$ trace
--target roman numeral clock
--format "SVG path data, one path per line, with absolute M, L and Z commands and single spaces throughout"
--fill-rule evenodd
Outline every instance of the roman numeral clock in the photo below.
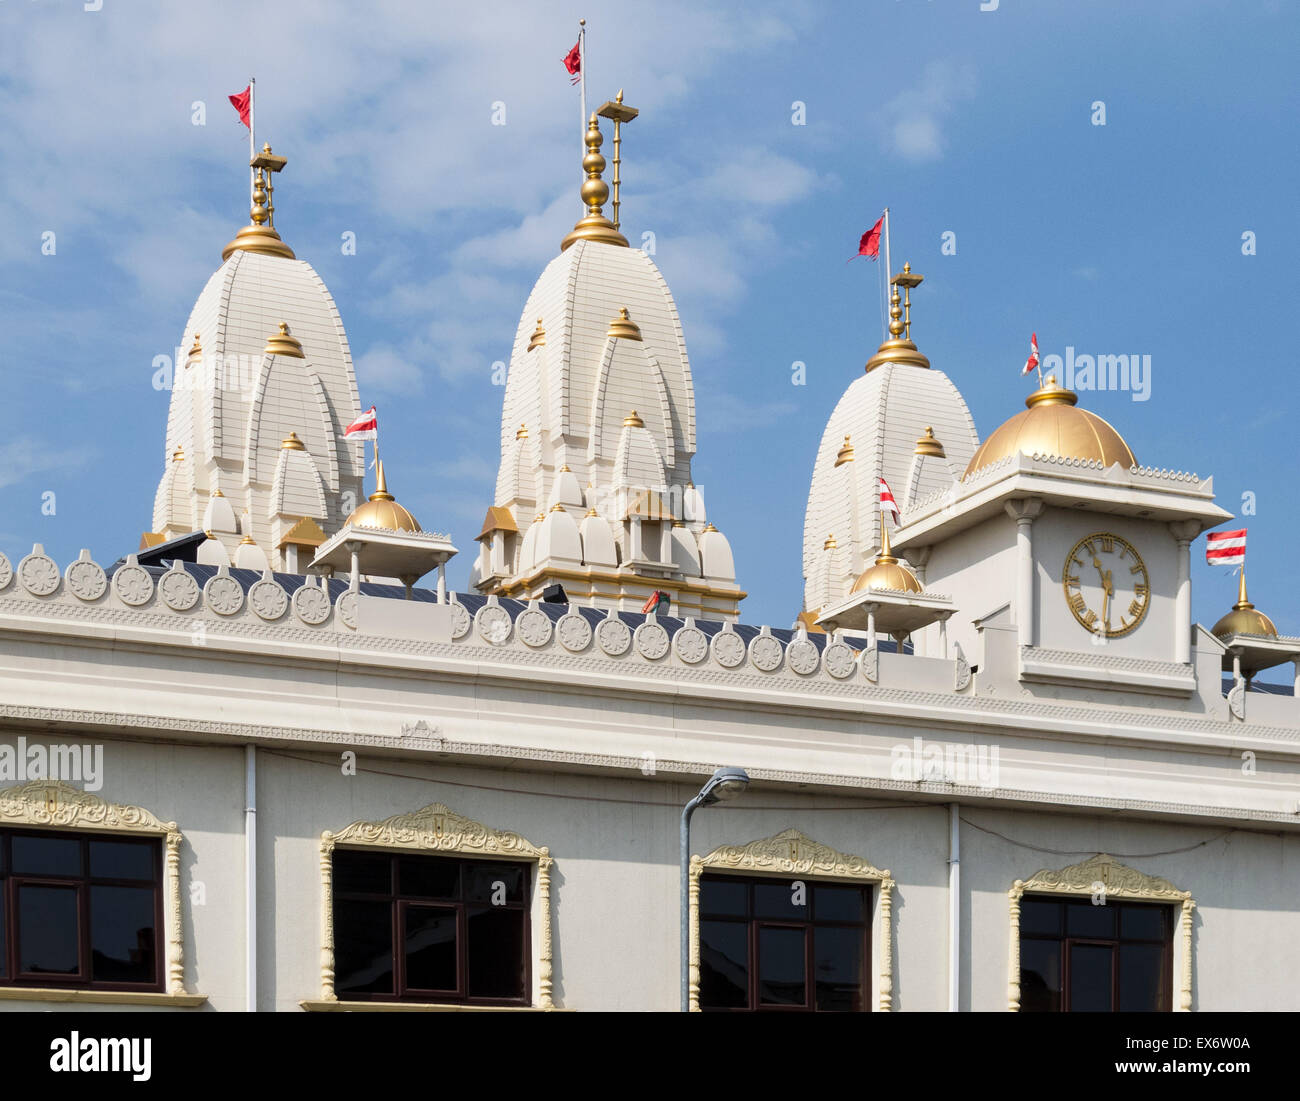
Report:
M 1150 601 L 1150 580 L 1146 565 L 1137 549 L 1125 539 L 1112 533 L 1096 532 L 1081 538 L 1067 554 L 1062 573 L 1062 582 L 1066 601 L 1076 621 L 1091 633 L 1108 638 L 1118 638 L 1129 634 L 1141 624 L 1147 613 Z

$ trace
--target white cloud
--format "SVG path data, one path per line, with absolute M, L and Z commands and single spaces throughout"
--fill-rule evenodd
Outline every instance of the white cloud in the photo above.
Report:
M 423 389 L 423 377 L 420 368 L 410 357 L 399 352 L 389 345 L 376 345 L 365 352 L 355 363 L 355 371 L 364 402 L 368 393 L 404 394 L 417 393 Z
M 957 66 L 942 62 L 932 62 L 927 65 L 917 86 L 902 92 L 885 106 L 882 117 L 890 148 L 903 159 L 916 162 L 936 160 L 942 157 L 946 147 L 943 124 L 959 103 L 974 97 L 976 83 L 974 69 L 969 65 Z

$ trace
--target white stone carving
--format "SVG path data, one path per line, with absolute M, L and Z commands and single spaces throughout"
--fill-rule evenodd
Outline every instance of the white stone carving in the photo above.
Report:
M 153 580 L 146 570 L 137 564 L 135 556 L 128 556 L 127 563 L 117 570 L 112 579 L 113 591 L 121 601 L 129 606 L 142 606 L 150 600 L 153 594 Z
M 207 607 L 219 615 L 228 616 L 236 614 L 242 609 L 244 602 L 244 591 L 238 581 L 223 572 L 219 572 L 204 585 L 203 594 Z
M 955 666 L 954 687 L 955 691 L 962 691 L 969 686 L 971 679 L 971 667 L 959 643 L 954 643 L 956 655 L 955 660 Z
M 451 626 L 451 636 L 453 640 L 458 640 L 464 637 L 471 629 L 472 621 L 468 611 L 464 606 L 457 602 L 452 602 L 450 606 Z
M 550 641 L 552 634 L 552 623 L 546 614 L 535 608 L 529 608 L 519 615 L 515 625 L 521 639 L 528 646 L 536 648 L 544 646 Z
M 688 664 L 694 665 L 702 661 L 708 654 L 708 640 L 706 635 L 692 623 L 688 621 L 687 625 L 678 630 L 673 637 L 673 648 L 680 660 Z
M 855 663 L 855 654 L 851 647 L 841 641 L 836 640 L 827 645 L 823 652 L 822 659 L 825 669 L 833 678 L 844 680 L 853 674 Z
M 352 589 L 341 595 L 336 602 L 336 611 L 341 622 L 351 630 L 357 630 L 358 598 L 358 593 Z
M 483 640 L 493 645 L 502 645 L 509 639 L 512 629 L 512 623 L 508 612 L 497 603 L 489 603 L 479 610 L 476 617 L 478 633 Z
M 289 603 L 288 596 L 282 586 L 268 575 L 251 585 L 248 595 L 249 605 L 260 618 L 269 621 L 278 620 L 286 611 Z
M 321 587 L 305 584 L 294 591 L 291 601 L 293 612 L 300 621 L 311 626 L 317 626 L 324 623 L 330 615 L 330 602 L 327 594 Z
M 24 557 L 19 563 L 17 572 L 20 584 L 31 594 L 37 596 L 49 596 L 58 588 L 60 578 L 57 564 L 48 556 L 44 554 L 42 545 L 37 544 L 33 549 L 32 553 Z
M 739 666 L 745 658 L 746 650 L 743 640 L 736 632 L 725 628 L 714 636 L 710 647 L 715 661 L 724 668 L 730 669 Z
M 195 606 L 201 596 L 199 587 L 193 576 L 183 569 L 177 561 L 173 568 L 163 575 L 158 584 L 158 590 L 165 604 L 174 611 L 187 611 Z
M 556 633 L 559 640 L 566 650 L 576 653 L 586 650 L 592 641 L 593 633 L 590 623 L 579 613 L 569 612 L 560 618 L 556 625 Z
M 64 579 L 69 590 L 80 599 L 88 602 L 98 600 L 107 590 L 107 577 L 103 569 L 91 559 L 88 550 L 83 549 L 79 558 L 68 565 L 64 573 Z
M 750 662 L 762 672 L 772 672 L 780 668 L 783 652 L 780 642 L 769 634 L 762 634 L 751 641 L 749 649 Z
M 12 580 L 13 570 L 8 558 L 2 553 L 0 553 L 0 591 L 6 589 Z
M 632 633 L 624 622 L 618 618 L 607 618 L 596 627 L 595 636 L 598 644 L 603 652 L 612 657 L 621 656 L 627 652 L 632 642 Z
M 863 676 L 874 684 L 878 680 L 879 670 L 879 650 L 873 646 L 862 652 L 859 660 Z
M 666 630 L 656 622 L 648 621 L 635 628 L 634 641 L 637 651 L 648 660 L 658 660 L 667 654 L 670 640 Z
M 797 638 L 790 643 L 786 650 L 786 658 L 788 666 L 796 673 L 805 676 L 815 673 L 819 664 L 819 656 L 816 645 L 806 638 Z

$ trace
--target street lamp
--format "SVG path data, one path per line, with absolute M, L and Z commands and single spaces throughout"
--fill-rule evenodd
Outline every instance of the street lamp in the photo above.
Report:
M 693 813 L 699 806 L 709 806 L 736 798 L 747 788 L 750 778 L 743 768 L 725 767 L 717 770 L 696 796 L 686 804 L 681 817 L 680 839 L 681 849 L 681 926 L 680 931 L 681 953 L 681 1012 L 689 1012 L 689 878 L 690 824 Z

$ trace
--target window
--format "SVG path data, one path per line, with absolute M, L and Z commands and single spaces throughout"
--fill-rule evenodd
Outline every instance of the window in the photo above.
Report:
M 161 991 L 163 987 L 159 932 L 162 928 L 161 845 L 157 839 L 139 839 L 110 834 L 85 835 L 55 831 L 0 830 L 0 941 L 4 942 L 0 965 L 0 984 L 11 986 L 69 987 L 118 990 Z
M 750 1010 L 852 1012 L 869 1010 L 871 890 L 870 885 L 706 874 L 700 881 L 699 924 L 701 1010 Z
M 1112 901 L 1095 906 L 1089 898 L 1063 899 L 1027 895 L 1020 901 L 1020 995 L 1022 1011 L 1056 1012 L 1169 1011 L 1171 1007 L 1172 911 L 1169 905 Z
M 494 1004 L 527 1004 L 530 987 L 529 962 L 529 864 L 492 860 L 472 860 L 394 852 L 367 852 L 338 848 L 333 853 L 334 988 L 341 999 Z

